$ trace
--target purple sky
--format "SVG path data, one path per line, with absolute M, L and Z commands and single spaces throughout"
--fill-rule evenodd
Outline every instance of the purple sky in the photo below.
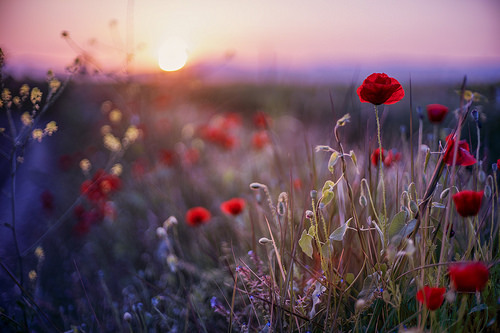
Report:
M 404 0 L 351 1 L 321 0 L 299 1 L 295 0 L 253 1 L 205 0 L 104 0 L 49 0 L 39 1 L 18 0 L 14 1 L 0 1 L 0 45 L 7 56 L 8 69 L 27 71 L 53 69 L 60 72 L 79 53 L 59 36 L 63 30 L 68 31 L 76 43 L 87 51 L 107 70 L 123 66 L 125 50 L 134 51 L 133 72 L 158 71 L 157 54 L 162 41 L 170 37 L 181 38 L 185 43 L 189 57 L 188 66 L 203 62 L 225 60 L 230 55 L 232 65 L 250 68 L 276 67 L 291 69 L 322 65 L 355 64 L 484 65 L 500 66 L 500 0 L 422 0 L 418 1 Z

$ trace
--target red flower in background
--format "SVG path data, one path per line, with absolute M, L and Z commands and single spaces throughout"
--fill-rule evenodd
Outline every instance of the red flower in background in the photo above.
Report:
M 382 159 L 385 166 L 388 167 L 392 166 L 393 163 L 399 161 L 401 158 L 401 153 L 392 153 L 394 152 L 390 149 L 386 155 L 386 151 L 382 148 Z M 380 148 L 376 148 L 372 153 L 371 156 L 371 161 L 372 165 L 377 166 L 378 166 L 380 159 Z
M 259 111 L 253 116 L 253 120 L 254 124 L 257 128 L 263 129 L 267 129 L 271 124 L 272 121 L 269 116 L 265 113 L 261 111 Z
M 430 122 L 435 123 L 441 123 L 448 112 L 449 111 L 448 107 L 445 106 L 440 104 L 431 104 L 427 105 L 427 111 L 428 117 Z
M 386 75 L 385 73 L 373 73 L 364 80 L 363 84 L 358 87 L 357 92 L 361 102 L 371 103 L 375 105 L 388 104 L 393 104 L 401 100 L 404 96 L 404 91 L 400 83 L 395 79 Z
M 226 149 L 231 149 L 235 147 L 237 143 L 236 139 L 232 135 L 228 133 L 226 129 L 222 128 L 207 126 L 205 126 L 200 129 L 200 136 L 205 140 Z
M 207 222 L 211 218 L 211 214 L 206 208 L 202 207 L 195 207 L 188 210 L 185 218 L 188 225 L 193 227 L 201 225 Z
M 224 202 L 220 205 L 220 210 L 226 214 L 236 216 L 242 213 L 244 209 L 246 204 L 244 199 L 240 198 L 234 198 Z
M 390 167 L 393 163 L 399 161 L 401 158 L 401 153 L 394 153 L 392 152 L 394 151 L 390 150 L 387 155 L 384 159 L 384 164 L 386 167 Z
M 498 159 L 497 162 L 497 169 L 500 169 L 500 159 Z
M 456 165 L 469 166 L 474 164 L 478 161 L 470 154 L 468 143 L 464 140 L 460 140 L 458 143 L 458 147 L 456 161 Z M 447 165 L 453 165 L 453 158 L 455 141 L 453 138 L 453 134 L 451 134 L 446 137 L 447 147 L 448 147 L 445 152 L 444 160 Z
M 463 263 L 451 264 L 448 269 L 450 279 L 455 289 L 459 292 L 472 292 L 481 291 L 486 285 L 488 281 L 489 277 L 489 271 L 486 265 L 480 262 L 461 262 Z
M 422 304 L 424 304 L 428 309 L 432 311 L 438 309 L 442 304 L 444 300 L 444 295 L 446 291 L 446 288 L 424 286 L 423 289 L 419 290 L 416 295 L 417 300 Z
M 54 196 L 51 191 L 47 190 L 46 190 L 41 193 L 40 200 L 41 198 L 42 207 L 44 211 L 47 215 L 51 215 L 54 211 L 55 207 L 54 202 Z
M 452 198 L 455 204 L 456 209 L 459 214 L 463 217 L 474 216 L 478 214 L 480 209 L 483 195 L 484 191 L 477 192 L 468 190 L 464 190 L 453 195 Z
M 264 130 L 260 130 L 262 131 L 255 132 L 252 136 L 251 143 L 252 141 L 252 147 L 257 150 L 261 150 L 271 142 L 268 133 Z
M 176 155 L 174 151 L 165 149 L 161 149 L 158 155 L 158 159 L 161 164 L 167 166 L 173 166 L 176 160 Z
M 87 180 L 82 183 L 80 190 L 82 195 L 86 196 L 91 202 L 96 203 L 104 201 L 108 199 L 109 194 L 118 190 L 121 186 L 121 180 L 116 176 L 111 174 L 107 174 L 103 169 L 96 171 L 96 172 L 91 180 Z
M 380 159 L 380 148 L 377 148 L 372 152 L 371 157 L 371 161 L 372 165 L 377 166 L 378 166 Z M 385 158 L 385 152 L 383 148 L 382 149 L 382 160 L 386 159 Z

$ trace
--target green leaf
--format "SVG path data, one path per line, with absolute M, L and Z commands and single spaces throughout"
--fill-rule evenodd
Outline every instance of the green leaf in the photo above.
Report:
M 401 211 L 395 215 L 392 220 L 389 226 L 388 233 L 389 239 L 390 239 L 396 235 L 404 228 L 406 224 L 405 224 L 407 216 L 407 212 L 405 211 Z
M 334 197 L 334 194 L 333 189 L 335 185 L 336 184 L 329 180 L 325 182 L 325 183 L 322 190 L 322 195 L 321 202 L 325 205 L 326 205 L 332 201 Z
M 312 259 L 313 250 L 312 241 L 313 238 L 308 234 L 306 230 L 304 230 L 299 241 L 299 245 L 304 253 L 310 258 Z
M 321 247 L 321 254 L 323 258 L 327 258 L 328 259 L 330 258 L 332 253 L 333 253 L 333 248 L 331 244 L 331 241 L 327 240 Z
M 330 240 L 341 241 L 343 240 L 345 234 L 349 223 L 352 219 L 351 217 L 348 221 L 347 221 L 341 226 L 334 231 L 329 237 Z
M 328 164 L 328 168 L 331 173 L 335 172 L 334 171 L 334 167 L 338 161 L 339 157 L 340 157 L 340 153 L 336 151 L 334 151 L 331 155 Z

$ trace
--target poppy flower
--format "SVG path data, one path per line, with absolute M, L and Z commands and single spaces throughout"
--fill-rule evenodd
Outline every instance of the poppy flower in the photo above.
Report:
M 451 264 L 448 269 L 450 279 L 455 289 L 459 292 L 472 292 L 481 291 L 486 285 L 488 281 L 489 277 L 489 271 L 486 265 L 481 262 L 463 262 L 461 263 Z
M 500 169 L 500 159 L 498 159 L 497 162 L 497 169 Z
M 473 216 L 477 215 L 480 209 L 483 195 L 484 191 L 477 192 L 468 190 L 464 190 L 453 195 L 452 198 L 455 204 L 456 209 L 459 214 L 463 217 Z
M 241 214 L 244 209 L 246 204 L 244 199 L 238 198 L 234 198 L 224 202 L 220 205 L 220 210 L 226 214 L 236 216 L 240 214 Z
M 393 163 L 399 161 L 401 158 L 401 153 L 394 153 L 392 152 L 394 151 L 390 150 L 387 155 L 384 159 L 384 164 L 386 167 L 390 167 Z
M 442 304 L 444 300 L 444 295 L 446 291 L 446 288 L 424 286 L 424 287 L 417 292 L 416 297 L 420 303 L 425 305 L 428 309 L 432 311 L 438 309 Z
M 373 73 L 364 80 L 363 84 L 358 87 L 357 92 L 361 102 L 371 103 L 375 105 L 387 104 L 387 105 L 396 103 L 404 97 L 404 91 L 400 83 L 395 79 L 386 75 L 385 73 Z
M 86 196 L 91 202 L 96 203 L 104 201 L 108 199 L 109 194 L 118 190 L 121 186 L 121 180 L 117 176 L 110 174 L 106 173 L 104 170 L 100 169 L 94 175 L 91 180 L 87 180 L 83 182 L 80 188 L 81 194 Z
M 470 154 L 469 146 L 465 140 L 460 140 L 458 143 L 458 147 L 456 161 L 456 165 L 469 166 L 474 164 L 478 161 Z M 453 165 L 453 158 L 455 141 L 453 138 L 453 134 L 451 134 L 446 137 L 447 147 L 448 147 L 445 152 L 444 160 L 447 165 Z
M 266 130 L 262 130 L 257 132 L 256 132 L 252 135 L 252 139 L 251 140 L 253 148 L 257 150 L 261 150 L 271 142 L 268 134 Z
M 257 128 L 264 129 L 268 128 L 271 124 L 272 121 L 269 116 L 265 113 L 261 111 L 259 111 L 253 116 L 253 120 L 254 124 Z
M 186 214 L 186 221 L 189 226 L 195 227 L 203 224 L 207 222 L 211 218 L 211 214 L 206 208 L 202 207 L 196 207 L 189 209 Z
M 377 166 L 380 160 L 380 148 L 377 148 L 372 152 L 371 157 L 371 161 L 372 165 Z M 385 152 L 383 148 L 382 149 L 382 160 L 385 160 Z
M 435 123 L 441 123 L 448 112 L 449 111 L 448 107 L 445 106 L 440 104 L 431 104 L 427 105 L 427 111 L 428 117 L 430 122 Z

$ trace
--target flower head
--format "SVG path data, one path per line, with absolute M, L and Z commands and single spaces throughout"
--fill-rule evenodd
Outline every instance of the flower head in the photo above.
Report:
M 455 289 L 459 292 L 472 292 L 481 291 L 485 287 L 487 282 L 489 278 L 489 271 L 486 265 L 481 262 L 463 262 L 450 265 L 448 269 L 450 279 Z
M 473 216 L 477 215 L 480 209 L 483 195 L 484 191 L 477 192 L 468 190 L 464 190 L 453 195 L 452 198 L 455 204 L 456 209 L 459 214 L 463 217 Z
M 474 164 L 478 161 L 470 154 L 468 143 L 464 140 L 460 140 L 458 143 L 458 147 L 456 161 L 456 165 L 469 166 Z M 447 147 L 446 152 L 445 150 L 444 160 L 447 165 L 453 165 L 453 158 L 455 141 L 453 138 L 453 134 L 451 134 L 446 137 Z
M 417 292 L 416 297 L 420 303 L 425 305 L 428 309 L 432 311 L 438 309 L 442 304 L 444 300 L 444 295 L 446 291 L 446 288 L 424 286 L 424 287 Z
M 431 104 L 427 105 L 427 111 L 428 117 L 430 122 L 435 123 L 441 123 L 448 112 L 449 111 L 448 107 L 445 106 L 440 104 Z
M 226 214 L 236 216 L 242 213 L 244 209 L 246 204 L 244 199 L 240 198 L 234 198 L 224 202 L 220 205 L 220 210 Z
M 377 148 L 372 152 L 371 157 L 371 161 L 372 165 L 377 166 L 379 163 L 380 159 L 384 160 L 385 158 L 385 152 L 383 148 L 382 149 L 382 157 L 380 157 L 380 148 Z
M 400 83 L 395 79 L 386 75 L 385 73 L 373 73 L 364 80 L 363 84 L 358 87 L 357 92 L 361 102 L 371 103 L 375 105 L 388 104 L 393 104 L 401 100 L 404 96 L 404 91 Z
M 186 221 L 189 226 L 193 226 L 193 227 L 201 225 L 207 222 L 211 218 L 211 214 L 206 208 L 202 207 L 195 207 L 190 209 L 189 209 L 186 214 Z

